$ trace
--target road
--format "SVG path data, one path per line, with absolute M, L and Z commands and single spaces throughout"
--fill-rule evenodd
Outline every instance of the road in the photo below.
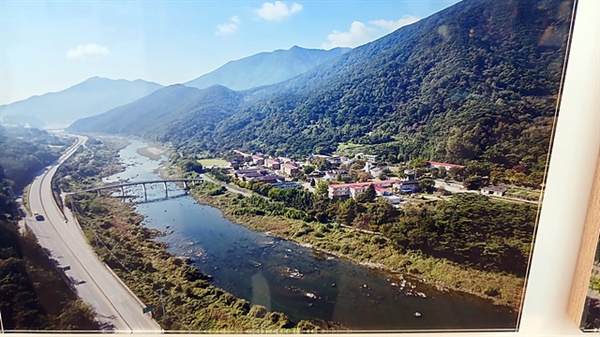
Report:
M 435 179 L 437 180 L 434 180 L 436 189 L 437 188 L 443 187 L 448 191 L 454 193 L 478 193 L 478 191 L 471 191 L 464 189 L 463 185 L 458 183 L 451 182 L 447 182 L 442 180 Z
M 39 212 L 45 219 L 37 220 L 33 217 L 26 218 L 27 226 L 32 229 L 43 248 L 50 252 L 52 258 L 58 262 L 59 267 L 63 269 L 66 276 L 71 280 L 71 284 L 81 299 L 92 307 L 95 312 L 97 320 L 101 323 L 102 330 L 123 333 L 162 333 L 160 326 L 147 314 L 142 313 L 144 305 L 99 259 L 88 244 L 76 219 L 68 211 L 63 214 L 53 198 L 51 181 L 59 166 L 75 152 L 79 146 L 85 143 L 86 138 L 79 137 L 77 143 L 66 151 L 55 164 L 48 167 L 33 181 L 29 193 L 29 204 L 32 212 Z

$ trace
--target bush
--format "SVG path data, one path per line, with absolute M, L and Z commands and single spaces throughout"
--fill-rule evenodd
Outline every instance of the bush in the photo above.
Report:
M 261 305 L 253 305 L 250 310 L 249 313 L 250 316 L 258 318 L 264 318 L 268 311 L 267 311 L 266 307 L 265 307 Z

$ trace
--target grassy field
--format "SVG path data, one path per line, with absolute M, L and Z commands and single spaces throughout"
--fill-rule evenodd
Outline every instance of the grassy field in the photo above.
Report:
M 230 164 L 226 161 L 221 159 L 213 158 L 208 158 L 204 159 L 201 159 L 197 161 L 204 167 L 209 168 L 213 166 L 227 166 Z

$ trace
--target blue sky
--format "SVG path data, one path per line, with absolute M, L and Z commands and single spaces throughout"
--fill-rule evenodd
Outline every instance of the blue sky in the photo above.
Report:
M 290 48 L 295 45 L 306 48 L 355 47 L 380 37 L 403 25 L 417 21 L 453 4 L 459 0 L 426 0 L 348 1 L 344 0 L 250 1 L 208 1 L 204 0 L 172 1 L 54 1 L 0 0 L 0 104 L 6 104 L 48 92 L 60 91 L 94 76 L 116 79 L 142 79 L 166 85 L 189 81 L 215 69 L 228 62 L 258 53 Z

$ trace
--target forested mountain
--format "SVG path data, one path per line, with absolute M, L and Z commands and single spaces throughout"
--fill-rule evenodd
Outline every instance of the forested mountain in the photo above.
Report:
M 61 91 L 31 97 L 25 100 L 16 102 L 6 105 L 0 106 L 0 113 L 3 125 L 11 124 L 20 125 L 28 124 L 33 127 L 43 127 L 49 125 L 66 125 L 78 119 L 102 113 L 116 107 L 129 103 L 147 95 L 163 86 L 159 84 L 140 80 L 131 81 L 125 80 L 114 80 L 98 77 L 94 77 Z
M 239 60 L 231 61 L 219 68 L 209 73 L 188 82 L 184 83 L 184 85 L 201 89 L 207 88 L 213 85 L 222 85 L 234 90 L 244 90 L 256 87 L 278 83 L 303 73 L 322 63 L 338 56 L 350 50 L 349 48 L 335 48 L 330 50 L 308 49 L 295 46 L 288 50 L 278 50 L 256 54 Z
M 334 151 L 340 143 L 350 142 L 369 145 L 386 160 L 395 161 L 418 157 L 460 163 L 473 159 L 484 160 L 505 168 L 515 168 L 527 174 L 542 171 L 551 134 L 573 3 L 561 0 L 466 0 L 449 8 L 344 54 L 286 82 L 243 92 L 244 99 L 228 103 L 228 109 L 238 103 L 231 115 L 213 126 L 215 119 L 210 120 L 209 127 L 200 119 L 186 121 L 187 128 L 160 125 L 155 133 L 133 124 L 119 123 L 120 129 L 127 127 L 130 134 L 145 135 L 153 134 L 155 139 L 174 142 L 176 146 L 193 151 L 220 151 L 238 147 L 274 154 L 299 154 Z M 100 119 L 89 119 L 85 130 L 111 130 L 111 125 L 100 125 Z M 82 127 L 75 125 L 73 130 L 82 131 Z M 131 113 L 125 108 L 122 115 Z
M 198 132 L 210 132 L 214 129 L 214 125 L 230 116 L 240 104 L 243 95 L 222 86 L 213 86 L 203 90 L 187 87 L 179 83 L 159 90 L 130 104 L 115 108 L 100 115 L 79 120 L 72 125 L 72 129 L 84 132 L 98 132 L 122 134 L 135 134 L 149 138 L 168 139 L 164 136 L 191 130 Z
M 20 194 L 24 187 L 31 182 L 37 173 L 46 166 L 58 159 L 62 151 L 70 144 L 68 140 L 57 136 L 46 131 L 32 128 L 5 128 L 0 126 L 0 165 L 4 167 L 3 172 L 6 176 L 6 178 L 12 181 L 13 191 L 16 194 Z

